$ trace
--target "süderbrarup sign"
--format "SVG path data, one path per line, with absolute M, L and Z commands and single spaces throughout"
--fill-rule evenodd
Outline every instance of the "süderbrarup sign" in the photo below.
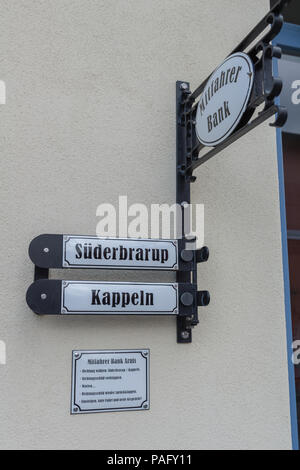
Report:
M 252 90 L 254 78 L 254 67 L 252 62 L 248 55 L 244 53 L 238 52 L 228 57 L 213 73 L 208 80 L 199 101 L 197 110 L 196 121 L 196 133 L 200 142 L 206 146 L 215 146 L 219 144 L 232 134 L 235 129 L 238 125 L 247 107 Z

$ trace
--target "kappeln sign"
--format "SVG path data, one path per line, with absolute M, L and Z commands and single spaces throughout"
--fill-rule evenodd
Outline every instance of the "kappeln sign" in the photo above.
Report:
M 45 279 L 40 279 L 32 283 L 27 292 L 26 298 L 29 306 L 34 312 L 40 315 L 82 314 L 97 315 L 171 315 L 188 316 L 194 321 L 198 305 L 207 305 L 207 291 L 197 291 L 197 285 L 188 282 L 178 283 L 160 283 L 85 281 L 80 281 Z
M 165 283 L 166 284 L 146 283 L 96 282 L 74 281 L 66 281 L 62 283 L 62 293 L 61 314 L 68 314 L 85 313 L 94 314 L 100 313 L 118 314 L 129 313 L 133 314 L 138 313 L 150 313 L 154 314 L 159 313 L 176 314 L 178 307 L 178 288 L 177 284 Z
M 254 78 L 254 68 L 252 62 L 247 54 L 240 52 L 228 57 L 215 71 L 209 79 L 200 98 L 198 105 L 196 119 L 196 133 L 200 142 L 206 146 L 216 146 L 228 137 L 238 125 L 247 106 L 252 90 Z

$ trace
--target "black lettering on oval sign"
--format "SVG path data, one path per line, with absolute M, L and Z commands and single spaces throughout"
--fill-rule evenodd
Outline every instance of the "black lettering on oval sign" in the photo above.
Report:
M 197 109 L 196 122 L 196 134 L 200 142 L 206 146 L 216 146 L 230 136 L 238 125 L 247 107 L 252 91 L 254 79 L 254 67 L 252 62 L 247 54 L 239 52 L 231 55 L 216 69 L 209 79 L 199 100 Z

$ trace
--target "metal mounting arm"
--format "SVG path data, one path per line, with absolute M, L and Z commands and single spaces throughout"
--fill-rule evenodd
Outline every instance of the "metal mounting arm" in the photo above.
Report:
M 246 51 L 253 63 L 255 71 L 254 85 L 248 105 L 237 128 L 225 141 L 204 153 L 205 146 L 198 141 L 195 130 L 195 123 L 197 108 L 197 100 L 203 91 L 210 77 L 209 77 L 191 93 L 188 82 L 178 82 L 181 92 L 180 103 L 178 107 L 177 121 L 182 128 L 181 136 L 183 151 L 181 162 L 178 167 L 178 172 L 185 177 L 187 182 L 193 182 L 197 179 L 193 174 L 194 170 L 254 128 L 277 113 L 276 119 L 272 126 L 281 127 L 285 124 L 287 117 L 286 109 L 275 104 L 275 98 L 280 94 L 282 87 L 282 80 L 273 76 L 272 58 L 281 58 L 281 49 L 272 45 L 271 42 L 281 30 L 283 23 L 282 9 L 291 0 L 280 0 L 276 4 L 230 54 Z M 253 118 L 255 111 L 263 104 L 264 108 Z M 267 30 L 262 39 L 257 37 Z M 252 44 L 257 39 L 256 44 Z
M 246 52 L 253 64 L 254 74 L 254 82 L 247 106 L 236 128 L 225 140 L 213 147 L 209 147 L 207 153 L 202 152 L 205 147 L 198 139 L 196 133 L 196 125 L 197 101 L 204 90 L 211 76 L 191 93 L 189 82 L 177 81 L 176 86 L 176 202 L 183 207 L 190 202 L 190 183 L 195 181 L 194 170 L 254 128 L 277 113 L 276 119 L 272 126 L 281 127 L 286 122 L 287 116 L 286 110 L 275 103 L 275 98 L 281 93 L 282 83 L 280 79 L 273 76 L 272 59 L 281 57 L 281 49 L 272 45 L 271 42 L 280 31 L 283 24 L 282 10 L 291 0 L 279 0 L 262 19 L 238 45 L 230 55 L 240 52 Z M 198 323 L 198 318 L 177 317 L 177 341 L 187 343 L 192 341 L 191 328 Z M 193 273 L 193 284 L 197 285 L 197 262 L 206 260 L 208 256 L 208 250 L 204 247 L 201 251 L 195 252 Z M 209 293 L 201 290 L 197 295 L 197 306 L 207 305 L 209 301 Z M 178 271 L 177 276 L 177 282 L 190 282 L 190 273 Z M 182 226 L 180 231 L 185 237 L 184 224 L 185 210 L 182 210 Z M 254 118 L 254 114 L 260 106 L 264 107 Z

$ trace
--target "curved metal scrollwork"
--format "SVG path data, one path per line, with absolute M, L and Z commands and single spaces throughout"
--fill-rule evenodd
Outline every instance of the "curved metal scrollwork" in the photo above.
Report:
M 178 108 L 178 123 L 182 130 L 184 155 L 178 168 L 179 174 L 184 177 L 186 181 L 193 182 L 197 178 L 192 174 L 196 168 L 207 161 L 235 141 L 258 125 L 276 114 L 276 119 L 270 126 L 281 127 L 285 124 L 287 117 L 287 110 L 275 103 L 275 98 L 280 95 L 282 88 L 282 81 L 278 78 L 273 76 L 273 70 L 272 59 L 281 57 L 281 49 L 271 44 L 272 40 L 277 36 L 281 29 L 284 21 L 281 12 L 283 8 L 291 0 L 279 0 L 269 12 L 229 55 L 239 52 L 246 52 L 253 62 L 255 73 L 253 89 L 246 109 L 238 126 L 228 138 L 205 153 L 203 151 L 206 147 L 196 138 L 195 123 L 198 101 L 210 77 L 205 80 L 197 89 L 191 92 L 187 83 L 182 83 L 181 101 Z M 262 105 L 263 109 L 259 109 Z

